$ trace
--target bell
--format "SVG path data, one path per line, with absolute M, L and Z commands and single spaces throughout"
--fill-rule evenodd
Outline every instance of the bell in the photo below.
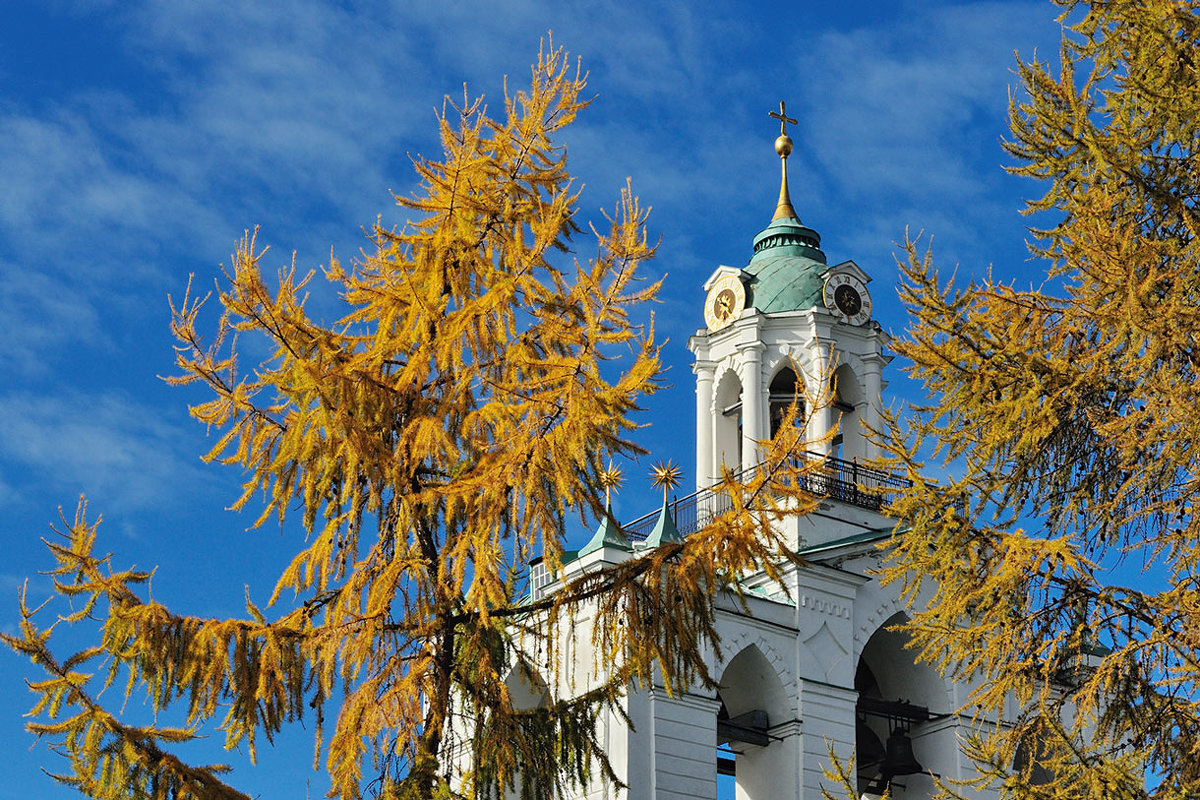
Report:
M 915 757 L 911 741 L 904 731 L 897 727 L 890 735 L 886 745 L 886 753 L 881 769 L 881 774 L 888 780 L 895 776 L 921 773 L 925 771 Z
M 879 771 L 886 758 L 885 748 L 879 737 L 861 719 L 857 721 L 856 742 L 857 786 L 863 797 L 876 797 L 870 793 L 874 790 L 882 791 L 886 786 Z
M 872 767 L 879 767 L 886 759 L 886 754 L 884 746 L 878 735 L 860 720 L 856 726 L 856 761 L 859 771 Z

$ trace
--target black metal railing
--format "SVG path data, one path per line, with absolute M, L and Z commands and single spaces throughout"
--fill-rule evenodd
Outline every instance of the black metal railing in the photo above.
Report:
M 814 495 L 844 502 L 874 511 L 881 510 L 889 491 L 911 487 L 911 481 L 884 471 L 860 465 L 855 461 L 850 461 L 814 453 L 809 453 L 796 459 L 796 465 L 806 468 L 800 479 L 800 486 Z M 731 499 L 714 486 L 672 501 L 670 507 L 677 530 L 685 536 L 700 529 L 732 507 Z M 623 525 L 622 529 L 631 540 L 643 540 L 650 535 L 660 512 L 654 511 Z M 742 478 L 744 471 L 738 470 L 737 477 Z

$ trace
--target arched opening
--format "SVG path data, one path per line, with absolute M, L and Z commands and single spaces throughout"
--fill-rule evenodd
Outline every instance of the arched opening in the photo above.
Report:
M 548 708 L 550 703 L 550 692 L 545 682 L 539 674 L 524 664 L 519 663 L 511 669 L 504 682 L 509 696 L 509 704 L 514 711 L 521 712 Z M 495 796 L 497 800 L 519 800 L 527 796 L 538 796 L 543 785 L 534 778 L 538 773 L 519 769 L 512 782 L 506 786 Z
M 717 723 L 718 795 L 727 798 L 731 789 L 739 800 L 756 800 L 786 796 L 795 783 L 794 750 L 780 744 L 774 730 L 795 718 L 793 703 L 774 668 L 757 646 L 750 645 L 737 654 L 728 664 L 719 682 L 718 698 L 721 702 Z
M 944 725 L 950 701 L 943 680 L 930 665 L 915 662 L 914 651 L 907 648 L 908 634 L 890 628 L 907 620 L 903 613 L 897 613 L 876 631 L 863 649 L 855 672 L 856 708 L 856 763 L 859 794 L 867 797 L 882 795 L 887 788 L 895 800 L 931 797 L 935 789 L 933 776 L 951 767 L 946 755 L 957 750 L 952 727 Z
M 862 410 L 865 403 L 865 396 L 860 382 L 849 365 L 843 364 L 837 368 L 831 377 L 832 401 L 832 412 L 834 419 L 839 420 L 838 431 L 832 440 L 830 452 L 836 458 L 841 458 L 849 461 L 865 459 L 867 455 L 866 447 L 867 441 L 863 425 Z
M 1027 732 L 1020 740 L 1013 759 L 1013 773 L 1030 786 L 1035 787 L 1049 786 L 1055 783 L 1055 773 L 1047 763 L 1053 757 L 1044 733 L 1035 729 Z
M 791 366 L 786 366 L 774 376 L 769 386 L 768 394 L 769 424 L 770 438 L 774 439 L 778 433 L 786 413 L 793 402 L 797 405 L 795 424 L 802 429 L 805 424 L 806 417 L 804 384 Z
M 742 456 L 742 422 L 743 416 L 741 383 L 735 371 L 729 370 L 722 375 L 716 389 L 714 405 L 715 417 L 714 444 L 715 459 L 713 476 L 719 479 L 722 463 L 734 471 L 740 468 Z

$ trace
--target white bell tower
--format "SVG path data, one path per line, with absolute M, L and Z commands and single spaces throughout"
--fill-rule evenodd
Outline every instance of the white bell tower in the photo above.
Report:
M 792 398 L 817 398 L 819 407 L 807 409 L 807 437 L 816 452 L 856 465 L 878 455 L 866 432 L 881 424 L 882 369 L 891 358 L 883 353 L 888 337 L 871 317 L 872 303 L 866 284 L 872 279 L 851 260 L 829 267 L 817 232 L 801 223 L 789 198 L 786 161 L 794 145 L 786 133 L 788 118 L 782 110 L 772 114 L 782 125 L 774 146 L 781 159 L 782 178 L 778 203 L 771 223 L 754 238 L 754 254 L 744 268 L 721 266 L 704 283 L 706 327 L 689 339 L 697 385 L 697 491 L 720 479 L 722 468 L 750 470 L 759 464 L 759 443 L 773 438 Z
M 978 777 L 959 745 L 979 721 L 959 714 L 973 688 L 918 662 L 906 634 L 895 627 L 907 614 L 900 582 L 882 583 L 877 575 L 897 522 L 886 515 L 885 494 L 905 481 L 866 464 L 877 454 L 866 430 L 880 427 L 886 335 L 873 319 L 868 275 L 851 260 L 829 267 L 817 232 L 800 222 L 789 198 L 786 164 L 793 147 L 782 102 L 776 151 L 783 161 L 778 205 L 770 224 L 754 238 L 754 253 L 744 268 L 719 267 L 706 282 L 705 327 L 689 339 L 697 382 L 697 492 L 623 525 L 608 510 L 592 538 L 580 550 L 564 552 L 561 573 L 552 575 L 540 563 L 530 566 L 531 597 L 538 599 L 600 564 L 616 564 L 702 529 L 719 509 L 720 493 L 711 488 L 725 469 L 750 471 L 760 464 L 760 444 L 774 437 L 794 399 L 810 397 L 803 424 L 816 462 L 805 473 L 819 505 L 805 514 L 786 515 L 772 522 L 805 563 L 781 565 L 779 572 L 739 575 L 740 594 L 714 593 L 717 648 L 707 648 L 703 658 L 716 683 L 670 693 L 658 680 L 630 688 L 622 710 L 603 721 L 604 745 L 620 787 L 597 777 L 563 800 L 711 800 L 732 795 L 739 800 L 819 800 L 830 786 L 826 773 L 831 752 L 845 763 L 854 756 L 857 793 L 868 800 L 889 791 L 895 800 L 933 797 L 937 778 L 954 782 Z M 557 657 L 572 659 L 574 680 L 555 685 L 527 679 L 542 695 L 514 684 L 513 696 L 527 703 L 543 695 L 572 695 L 607 668 L 591 649 L 586 614 Z M 974 796 L 994 800 L 994 789 L 980 789 Z

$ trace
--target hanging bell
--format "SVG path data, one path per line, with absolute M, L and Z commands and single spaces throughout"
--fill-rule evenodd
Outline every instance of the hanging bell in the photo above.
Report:
M 860 719 L 856 725 L 856 762 L 860 772 L 872 768 L 878 768 L 886 759 L 886 754 L 884 746 L 878 735 L 866 725 L 864 721 Z
M 890 781 L 890 777 L 921 773 L 925 771 L 914 755 L 912 741 L 902 729 L 896 728 L 890 735 L 886 744 L 886 753 L 880 772 Z

